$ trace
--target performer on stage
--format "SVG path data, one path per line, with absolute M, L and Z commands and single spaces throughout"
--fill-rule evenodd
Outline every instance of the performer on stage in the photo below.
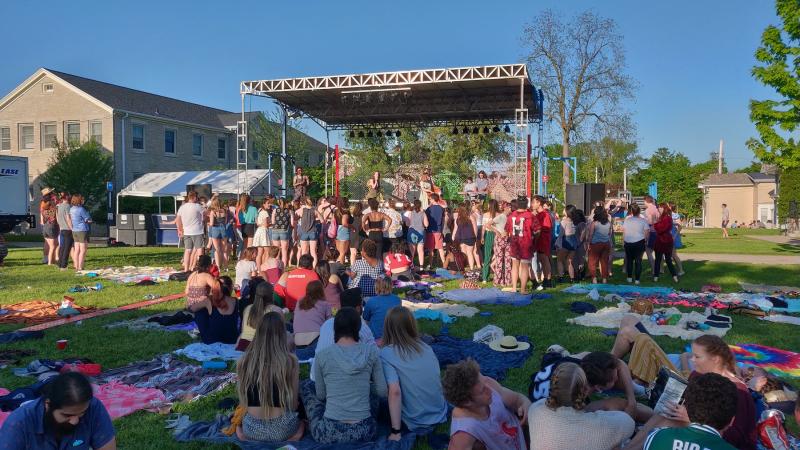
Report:
M 422 209 L 427 209 L 430 203 L 430 196 L 436 192 L 436 188 L 432 179 L 429 169 L 425 169 L 420 179 L 420 200 L 422 204 Z
M 366 197 L 367 200 L 374 198 L 378 200 L 379 202 L 382 201 L 381 188 L 381 182 L 380 173 L 377 171 L 375 171 L 372 176 L 367 182 L 367 186 L 368 190 Z
M 307 194 L 310 183 L 308 176 L 304 176 L 302 172 L 302 168 L 298 167 L 297 166 L 293 180 L 294 195 L 293 198 L 294 200 L 298 200 L 306 196 Z

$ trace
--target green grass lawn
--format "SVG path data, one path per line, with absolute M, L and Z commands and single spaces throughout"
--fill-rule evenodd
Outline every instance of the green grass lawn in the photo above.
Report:
M 702 229 L 697 228 L 684 230 L 682 234 L 682 241 L 684 246 L 679 253 L 701 253 L 734 254 L 767 255 L 783 255 L 787 256 L 796 255 L 800 256 L 800 246 L 780 243 L 776 243 L 758 239 L 754 236 L 779 236 L 778 230 L 738 229 L 729 230 L 730 239 L 722 239 L 721 229 Z
M 47 330 L 44 339 L 8 344 L 7 348 L 31 349 L 37 351 L 36 355 L 27 359 L 78 356 L 91 358 L 106 368 L 112 368 L 174 350 L 191 342 L 186 334 L 154 331 L 131 331 L 123 328 L 105 329 L 103 324 L 164 311 L 173 311 L 182 308 L 182 301 L 178 300 L 144 309 L 115 314 Z M 555 298 L 536 302 L 528 307 L 486 306 L 480 309 L 493 312 L 491 317 L 476 316 L 470 319 L 461 318 L 449 328 L 450 335 L 470 338 L 472 333 L 487 324 L 496 324 L 510 334 L 530 336 L 535 352 L 523 368 L 511 370 L 503 384 L 521 392 L 526 392 L 530 374 L 538 369 L 543 350 L 553 343 L 559 343 L 572 352 L 587 350 L 610 350 L 614 338 L 604 336 L 598 329 L 566 324 L 565 319 L 576 316 L 569 311 L 569 303 L 586 297 L 555 293 Z M 57 269 L 38 264 L 41 251 L 36 249 L 13 249 L 6 260 L 6 266 L 0 269 L 0 304 L 36 299 L 59 300 L 70 286 L 89 283 L 93 280 L 75 276 L 72 271 L 61 272 Z M 725 291 L 738 290 L 738 280 L 763 283 L 784 284 L 797 276 L 800 266 L 776 266 L 699 262 L 685 262 L 686 275 L 677 286 L 695 290 L 708 283 L 719 283 Z M 143 411 L 115 421 L 120 447 L 137 449 L 208 448 L 225 448 L 202 443 L 182 444 L 175 442 L 164 427 L 165 417 Z M 728 343 L 757 343 L 792 350 L 800 348 L 797 328 L 791 325 L 777 324 L 735 316 L 733 328 L 726 337 Z M 176 248 L 90 248 L 86 268 L 129 265 L 178 265 L 180 254 Z M 183 283 L 169 282 L 149 287 L 127 287 L 104 282 L 104 288 L 98 292 L 75 294 L 78 304 L 105 308 L 139 301 L 147 293 L 168 294 L 183 290 Z M 222 398 L 235 396 L 233 386 L 221 392 L 190 404 L 178 404 L 174 411 L 189 414 L 193 420 L 210 419 L 220 412 L 215 406 Z M 11 389 L 29 384 L 33 380 L 17 377 L 7 368 L 0 371 L 0 387 Z M 688 342 L 660 336 L 655 339 L 669 352 L 679 352 Z M 423 332 L 434 334 L 440 329 L 440 322 L 420 321 Z M 55 341 L 64 338 L 70 340 L 67 351 L 55 350 Z M 622 281 L 618 261 L 614 281 Z M 1 332 L 20 327 L 5 325 L 0 328 Z

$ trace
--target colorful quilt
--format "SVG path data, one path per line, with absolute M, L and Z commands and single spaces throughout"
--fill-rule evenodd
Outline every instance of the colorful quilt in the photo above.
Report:
M 800 378 L 800 353 L 793 352 L 761 345 L 757 344 L 742 344 L 730 346 L 738 362 L 758 366 L 778 377 L 787 377 Z
M 177 271 L 171 267 L 154 267 L 146 266 L 142 267 L 132 266 L 125 266 L 120 268 L 108 267 L 100 269 L 79 271 L 76 275 L 92 277 L 97 277 L 123 284 L 130 283 L 136 283 L 146 280 L 156 282 L 168 281 L 169 276 Z

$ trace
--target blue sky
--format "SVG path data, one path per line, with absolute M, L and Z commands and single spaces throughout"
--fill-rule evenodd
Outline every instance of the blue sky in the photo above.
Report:
M 0 91 L 4 95 L 41 66 L 220 108 L 239 110 L 238 82 L 244 80 L 519 62 L 526 52 L 521 42 L 522 27 L 542 9 L 551 8 L 568 15 L 589 8 L 616 21 L 624 37 L 629 73 L 641 84 L 630 107 L 634 114 L 640 151 L 646 156 L 662 145 L 684 153 L 695 161 L 705 160 L 724 138 L 729 168 L 746 166 L 752 158 L 744 142 L 756 133 L 748 118 L 748 99 L 769 97 L 772 93 L 750 77 L 754 53 L 765 25 L 777 23 L 773 2 L 765 0 L 672 1 L 668 2 L 561 0 L 515 1 L 415 1 L 393 2 L 367 1 L 160 1 L 116 2 L 106 1 L 4 1 L 0 6 L 0 42 L 5 42 Z M 264 109 L 270 104 L 261 99 L 253 101 L 253 109 Z M 318 137 L 320 133 L 312 123 L 305 130 Z

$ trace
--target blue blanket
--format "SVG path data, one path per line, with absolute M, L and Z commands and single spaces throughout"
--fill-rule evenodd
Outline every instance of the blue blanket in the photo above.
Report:
M 449 271 L 445 269 L 441 268 L 435 269 L 435 273 L 434 277 L 437 278 L 448 280 L 462 279 L 464 275 L 458 274 L 460 273 L 453 274 Z
M 491 305 L 504 304 L 502 305 L 525 306 L 532 303 L 531 294 L 522 294 L 511 292 L 504 292 L 496 288 L 485 288 L 483 289 L 456 289 L 444 292 L 437 293 L 443 300 L 474 304 Z
M 672 288 L 664 287 L 649 287 L 633 285 L 594 284 L 575 284 L 562 290 L 562 292 L 570 294 L 588 294 L 592 289 L 596 289 L 600 292 L 614 293 L 619 295 L 636 294 L 643 296 L 650 296 L 654 295 L 663 296 L 667 296 L 675 292 Z
M 413 312 L 415 319 L 440 320 L 445 324 L 449 324 L 454 323 L 456 319 L 440 311 L 427 309 L 418 309 Z
M 508 369 L 522 367 L 533 351 L 533 345 L 523 351 L 499 352 L 491 349 L 488 345 L 470 340 L 457 338 L 445 335 L 425 339 L 433 350 L 442 368 L 448 365 L 470 358 L 474 359 L 480 365 L 482 374 L 501 381 L 505 378 Z M 530 342 L 528 336 L 517 336 L 517 340 L 521 342 Z
M 220 431 L 230 425 L 229 417 L 219 416 L 212 422 L 191 422 L 187 416 L 181 416 L 173 422 L 175 439 L 180 442 L 187 442 L 195 440 L 217 443 L 233 444 L 243 449 L 273 450 L 284 446 L 290 445 L 299 450 L 368 450 L 372 449 L 385 450 L 411 450 L 418 437 L 428 436 L 427 440 L 430 446 L 435 449 L 446 449 L 449 440 L 447 436 L 432 434 L 433 428 L 404 433 L 399 441 L 389 441 L 387 437 L 389 432 L 388 426 L 378 426 L 378 437 L 375 441 L 343 444 L 320 444 L 313 440 L 307 432 L 302 440 L 295 442 L 266 443 L 258 442 L 241 441 L 235 436 L 227 436 Z

